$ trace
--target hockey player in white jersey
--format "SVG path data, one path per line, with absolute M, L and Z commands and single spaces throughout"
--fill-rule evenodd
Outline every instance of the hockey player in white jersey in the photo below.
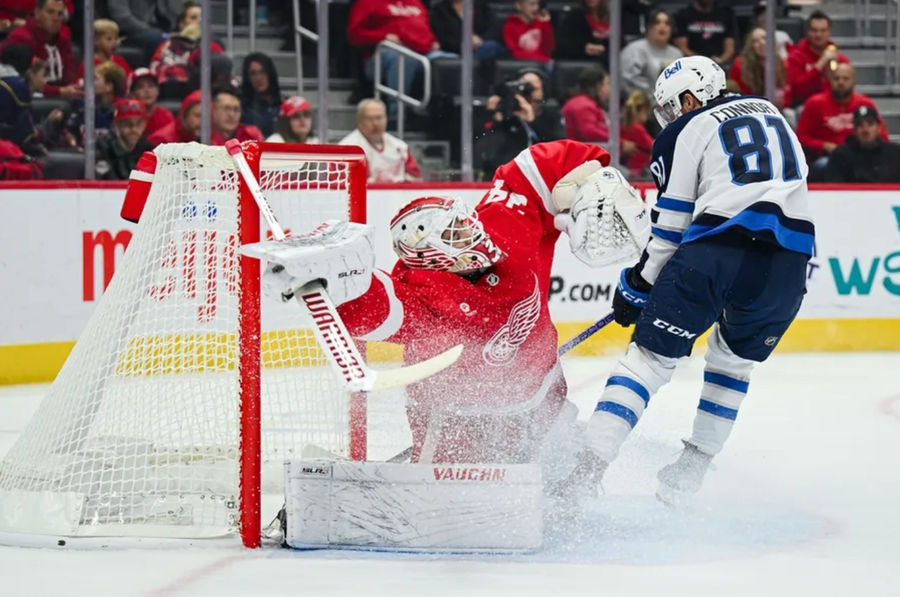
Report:
M 807 262 L 813 250 L 814 228 L 807 202 L 807 168 L 798 139 L 774 105 L 764 98 L 726 94 L 723 69 L 706 57 L 694 56 L 677 60 L 660 75 L 656 83 L 657 117 L 664 128 L 655 141 L 651 167 L 660 194 L 651 214 L 651 237 L 638 263 L 622 272 L 613 302 L 616 321 L 624 326 L 636 325 L 628 351 L 611 374 L 587 426 L 587 446 L 578 469 L 568 480 L 574 485 L 598 483 L 632 428 L 636 425 L 652 397 L 672 376 L 678 359 L 690 354 L 695 339 L 710 328 L 703 384 L 691 434 L 678 460 L 660 470 L 658 497 L 666 503 L 680 502 L 699 489 L 711 459 L 722 450 L 748 389 L 751 369 L 769 356 L 799 310 L 805 290 Z

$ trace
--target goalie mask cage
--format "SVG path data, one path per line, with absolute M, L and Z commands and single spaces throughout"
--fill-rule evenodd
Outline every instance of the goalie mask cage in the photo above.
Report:
M 260 296 L 260 261 L 240 255 L 239 245 L 259 241 L 264 234 L 259 211 L 224 148 L 174 143 L 157 148 L 157 170 L 137 231 L 87 326 L 36 413 L 0 465 L 0 530 L 9 541 L 89 537 L 117 538 L 201 538 L 240 533 L 245 546 L 260 544 L 261 493 L 272 495 L 272 517 L 283 500 L 280 487 L 284 460 L 301 457 L 307 445 L 361 461 L 366 457 L 366 409 L 363 397 L 346 394 L 320 351 L 303 314 L 294 302 L 284 303 Z M 354 147 L 247 143 L 244 152 L 282 226 L 292 233 L 308 232 L 326 218 L 365 222 L 366 166 L 363 151 Z

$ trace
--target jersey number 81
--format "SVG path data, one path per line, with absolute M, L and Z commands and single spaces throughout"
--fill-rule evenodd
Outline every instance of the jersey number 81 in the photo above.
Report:
M 774 132 L 776 144 L 781 152 L 783 166 L 781 175 L 782 179 L 787 181 L 799 179 L 800 175 L 796 154 L 784 120 L 780 117 L 769 115 L 765 117 L 766 127 L 762 125 L 759 120 L 751 116 L 745 116 L 727 120 L 719 126 L 719 134 L 723 149 L 728 156 L 733 183 L 740 186 L 751 183 L 769 181 L 773 178 L 771 153 L 769 149 L 770 135 Z

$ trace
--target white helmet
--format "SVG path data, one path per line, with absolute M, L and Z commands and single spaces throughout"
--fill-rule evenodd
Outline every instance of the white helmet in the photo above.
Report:
M 491 240 L 478 219 L 477 212 L 461 201 L 449 198 L 429 196 L 416 199 L 403 207 L 391 221 L 390 228 L 394 249 L 401 260 L 410 268 L 464 273 L 486 268 L 500 260 L 505 255 Z
M 717 98 L 726 88 L 726 75 L 720 66 L 709 58 L 702 56 L 692 56 L 678 59 L 666 68 L 659 76 L 655 85 L 654 95 L 657 105 L 654 111 L 659 123 L 663 128 L 681 116 L 681 95 L 685 92 L 689 92 L 704 106 L 711 100 Z

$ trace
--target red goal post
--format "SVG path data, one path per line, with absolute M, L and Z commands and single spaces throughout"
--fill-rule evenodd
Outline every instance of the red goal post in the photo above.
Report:
M 365 460 L 370 437 L 364 398 L 345 395 L 323 357 L 297 306 L 260 296 L 260 261 L 239 255 L 240 245 L 265 238 L 258 210 L 224 148 L 174 143 L 156 148 L 157 168 L 140 223 L 114 277 L 68 359 L 29 424 L 0 463 L 0 540 L 15 543 L 26 537 L 45 538 L 52 545 L 62 538 L 196 538 L 240 534 L 245 546 L 259 546 L 261 517 L 275 514 L 263 501 L 277 510 L 283 462 L 311 447 L 354 459 Z M 285 228 L 298 234 L 329 218 L 366 221 L 366 162 L 358 147 L 249 143 L 243 149 L 266 197 Z
M 280 144 L 247 142 L 242 145 L 243 153 L 262 190 L 270 202 L 279 194 L 309 191 L 336 191 L 345 193 L 347 219 L 352 222 L 366 223 L 366 188 L 367 170 L 364 151 L 357 146 Z M 241 534 L 245 547 L 259 546 L 260 527 L 261 449 L 260 405 L 261 397 L 260 374 L 262 351 L 260 342 L 255 341 L 261 334 L 260 289 L 260 262 L 256 259 L 241 255 L 241 268 L 249 285 L 241 296 L 240 322 L 241 350 L 241 480 Z M 364 395 L 352 395 L 349 399 L 349 432 L 347 454 L 352 460 L 365 460 L 367 449 L 366 401 Z M 262 225 L 259 209 L 245 182 L 241 178 L 239 185 L 241 213 L 251 217 L 242 218 L 240 226 L 241 244 L 257 242 L 262 239 L 260 232 Z M 294 170 L 277 166 L 292 165 L 298 162 L 317 165 L 310 170 L 299 171 L 315 173 L 308 177 L 283 176 L 284 172 Z M 292 223 L 273 205 L 287 233 L 291 231 Z M 308 216 L 300 220 L 310 228 L 319 223 Z

